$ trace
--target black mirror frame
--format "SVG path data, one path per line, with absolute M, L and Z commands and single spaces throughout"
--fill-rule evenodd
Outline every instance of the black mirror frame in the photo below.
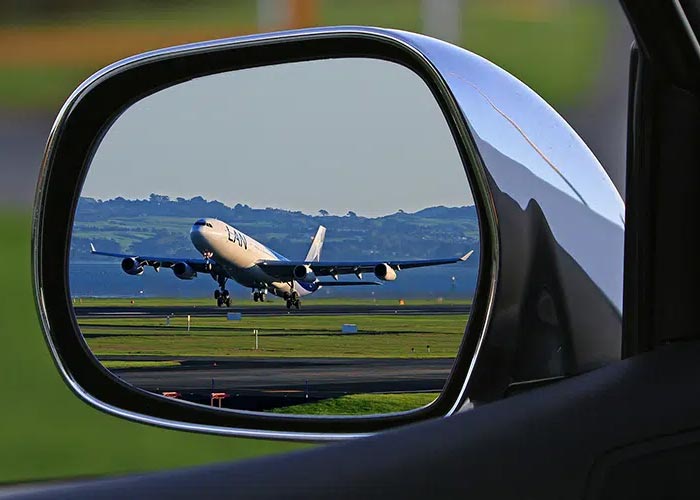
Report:
M 481 158 L 471 134 L 448 86 L 430 62 L 417 50 L 389 35 L 349 28 L 332 30 L 307 30 L 194 44 L 151 52 L 116 63 L 95 74 L 77 89 L 62 108 L 50 135 L 38 183 L 33 220 L 33 265 L 35 297 L 46 338 L 59 370 L 71 389 L 82 399 L 101 410 L 132 420 L 176 429 L 253 437 L 319 441 L 361 436 L 430 418 L 450 415 L 468 403 L 471 391 L 470 378 L 488 323 L 493 302 L 498 271 L 498 242 L 495 212 Z M 290 62 L 341 57 L 363 57 L 387 60 L 406 66 L 424 80 L 440 105 L 461 156 L 477 209 L 481 244 L 477 287 L 465 335 L 451 373 L 441 394 L 431 405 L 409 412 L 363 417 L 303 417 L 217 409 L 162 397 L 128 385 L 103 368 L 88 348 L 80 332 L 73 309 L 68 282 L 68 263 L 74 213 L 92 155 L 106 130 L 127 107 L 151 93 L 192 78 L 238 69 Z

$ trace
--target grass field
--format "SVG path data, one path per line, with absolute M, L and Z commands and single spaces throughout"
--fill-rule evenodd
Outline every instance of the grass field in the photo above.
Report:
M 0 210 L 0 224 L 3 228 L 3 243 L 0 247 L 0 260 L 13 263 L 4 272 L 0 305 L 0 334 L 3 338 L 0 353 L 0 395 L 3 409 L 0 416 L 0 483 L 16 481 L 126 473 L 201 464 L 243 458 L 296 449 L 306 445 L 201 435 L 168 430 L 132 423 L 101 413 L 78 400 L 63 383 L 53 363 L 39 327 L 32 296 L 30 273 L 30 250 L 29 231 L 31 219 L 28 211 Z
M 77 84 L 95 70 L 117 59 L 145 50 L 198 40 L 248 33 L 256 30 L 255 3 L 248 0 L 232 2 L 199 2 L 190 6 L 180 3 L 177 8 L 161 8 L 144 3 L 126 3 L 124 7 L 92 10 L 63 17 L 55 16 L 23 26 L 0 26 L 0 42 L 4 38 L 7 43 L 0 43 L 0 107 L 16 108 L 26 107 L 55 109 Z M 470 0 L 463 12 L 461 45 L 492 60 L 524 81 L 555 106 L 572 104 L 596 77 L 608 29 L 606 7 L 598 2 L 499 1 Z M 318 25 L 338 25 L 361 24 L 421 31 L 419 0 L 390 0 L 379 2 L 368 0 L 325 0 L 320 3 Z
M 405 394 L 357 394 L 328 399 L 318 402 L 285 407 L 272 410 L 271 413 L 309 415 L 373 415 L 414 410 L 430 403 L 437 398 L 438 393 L 407 393 Z
M 123 369 L 146 368 L 163 368 L 180 366 L 182 362 L 176 361 L 131 361 L 111 360 L 101 362 L 104 367 L 110 369 Z
M 233 322 L 219 317 L 194 318 L 188 333 L 185 317 L 172 317 L 168 327 L 165 319 L 146 318 L 80 319 L 81 329 L 95 355 L 195 356 L 332 357 L 411 358 L 432 358 L 455 357 L 462 339 L 467 317 L 459 314 L 438 315 L 338 316 L 310 316 L 252 317 Z M 358 324 L 358 334 L 342 334 L 339 329 L 344 322 Z M 254 348 L 254 329 L 258 329 L 259 349 Z

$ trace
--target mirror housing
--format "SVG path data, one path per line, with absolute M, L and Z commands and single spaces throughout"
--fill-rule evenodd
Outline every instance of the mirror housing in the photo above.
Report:
M 81 85 L 64 104 L 50 134 L 37 189 L 33 233 L 33 268 L 36 300 L 46 338 L 63 377 L 78 396 L 99 409 L 129 419 L 172 428 L 253 437 L 316 440 L 356 437 L 432 417 L 444 416 L 501 398 L 528 385 L 579 374 L 620 358 L 624 224 L 624 204 L 604 170 L 584 143 L 561 117 L 527 86 L 485 59 L 453 45 L 421 35 L 391 30 L 357 27 L 311 29 L 242 37 L 180 46 L 137 55 L 104 68 Z M 467 333 L 444 391 L 434 403 L 417 411 L 367 417 L 300 417 L 217 410 L 157 396 L 124 383 L 99 364 L 82 339 L 71 304 L 68 279 L 68 254 L 74 213 L 92 155 L 104 132 L 129 105 L 149 94 L 199 76 L 257 66 L 336 57 L 368 57 L 388 60 L 407 66 L 425 81 L 444 113 L 464 161 L 478 213 L 481 238 L 479 275 Z

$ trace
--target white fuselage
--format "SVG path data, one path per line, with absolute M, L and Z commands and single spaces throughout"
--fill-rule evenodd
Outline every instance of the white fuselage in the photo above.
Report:
M 196 221 L 190 232 L 191 241 L 199 253 L 214 260 L 225 272 L 229 278 L 233 279 L 243 286 L 258 290 L 266 290 L 281 297 L 289 296 L 294 289 L 300 296 L 315 292 L 319 287 L 315 283 L 283 282 L 267 274 L 257 263 L 262 260 L 274 260 L 283 261 L 287 259 L 244 233 L 217 219 L 207 218 Z

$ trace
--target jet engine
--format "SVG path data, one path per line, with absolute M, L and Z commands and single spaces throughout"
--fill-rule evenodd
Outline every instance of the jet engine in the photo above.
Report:
M 392 267 L 385 263 L 380 263 L 375 266 L 374 271 L 375 276 L 379 279 L 385 281 L 394 281 L 397 277 L 397 273 Z
M 311 283 L 316 282 L 316 277 L 313 271 L 310 266 L 306 265 L 298 265 L 293 269 L 293 273 L 295 280 L 300 281 Z
M 130 257 L 122 259 L 121 266 L 122 270 L 126 273 L 130 275 L 139 275 L 143 274 L 144 270 L 143 266 L 135 259 Z
M 172 267 L 173 272 L 177 278 L 184 280 L 190 280 L 196 277 L 197 275 L 196 271 L 189 265 L 185 262 L 176 262 Z

